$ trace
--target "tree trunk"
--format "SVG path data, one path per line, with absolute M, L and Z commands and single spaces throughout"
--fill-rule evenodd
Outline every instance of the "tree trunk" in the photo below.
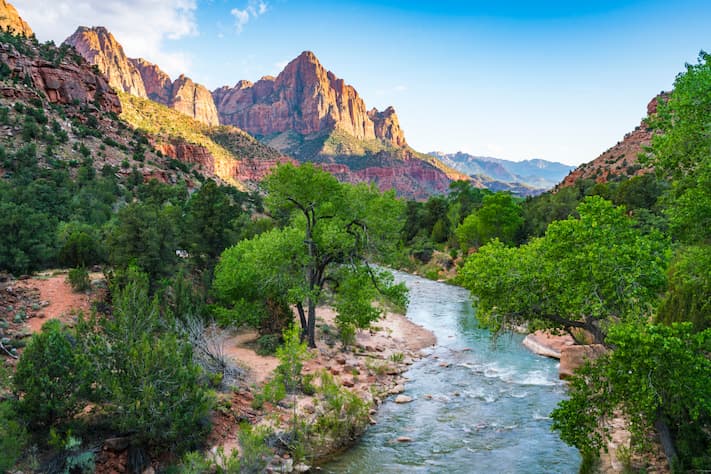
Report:
M 307 323 L 308 331 L 308 345 L 311 349 L 316 347 L 315 340 L 315 332 L 316 310 L 316 303 L 313 298 L 309 298 L 308 303 L 308 325 Z
M 672 437 L 668 425 L 659 413 L 654 423 L 655 428 L 659 436 L 660 441 L 669 465 L 670 469 L 674 469 L 675 460 L 677 456 Z
M 301 343 L 306 338 L 308 331 L 308 326 L 306 316 L 304 311 L 303 304 L 300 302 L 296 304 L 296 305 L 300 321 L 302 331 L 301 332 Z

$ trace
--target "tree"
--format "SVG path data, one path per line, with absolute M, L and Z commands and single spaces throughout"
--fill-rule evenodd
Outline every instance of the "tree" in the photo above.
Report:
M 76 355 L 76 341 L 72 334 L 58 320 L 51 320 L 43 325 L 41 332 L 34 335 L 25 349 L 19 362 L 13 379 L 15 391 L 20 395 L 19 410 L 33 425 L 51 426 L 59 420 L 66 419 L 77 413 L 81 407 L 82 371 Z
M 480 209 L 466 217 L 462 223 L 457 228 L 455 232 L 460 245 L 464 251 L 473 246 L 480 246 L 496 238 L 505 243 L 512 244 L 517 233 L 523 222 L 521 207 L 510 194 L 501 192 L 485 196 Z
M 176 222 L 180 211 L 175 206 L 154 204 L 132 203 L 121 209 L 118 214 L 116 221 L 110 226 L 107 244 L 110 263 L 120 268 L 126 268 L 132 263 L 137 265 L 144 271 L 150 275 L 152 281 L 171 274 L 177 262 L 176 250 L 178 250 Z
M 678 75 L 674 84 L 674 89 L 669 97 L 660 97 L 656 115 L 649 120 L 649 125 L 656 130 L 647 159 L 662 176 L 674 178 L 671 192 L 668 212 L 672 234 L 678 239 L 685 242 L 711 242 L 711 153 L 711 137 L 708 118 L 711 107 L 711 54 L 701 51 L 696 65 L 686 64 L 686 71 Z
M 258 276 L 262 283 L 257 283 L 257 287 L 287 288 L 279 293 L 296 306 L 301 326 L 310 347 L 315 347 L 316 306 L 329 288 L 336 291 L 341 280 L 350 273 L 365 268 L 371 278 L 368 283 L 388 294 L 391 285 L 368 265 L 367 259 L 388 254 L 395 250 L 395 239 L 400 230 L 403 205 L 390 193 L 381 194 L 375 188 L 364 185 L 353 186 L 339 183 L 334 177 L 310 164 L 298 166 L 287 164 L 278 167 L 265 181 L 268 193 L 266 204 L 271 215 L 280 216 L 287 223 L 286 227 L 263 234 L 236 250 L 228 250 L 225 255 L 242 254 L 239 258 L 230 259 L 232 264 L 220 262 L 216 270 L 216 286 L 223 295 L 237 295 L 239 285 L 231 286 L 226 282 L 226 274 L 233 272 L 241 274 L 237 281 L 244 281 L 244 275 Z M 233 265 L 239 265 L 242 270 L 235 270 Z
M 633 447 L 640 451 L 648 445 L 647 435 L 653 428 L 660 429 L 665 450 L 670 458 L 678 457 L 676 467 L 680 469 L 708 470 L 711 466 L 711 391 L 707 385 L 711 375 L 711 360 L 707 357 L 711 346 L 711 330 L 694 333 L 691 324 L 681 324 L 648 326 L 639 324 L 620 324 L 611 329 L 607 339 L 615 349 L 578 371 L 571 381 L 568 400 L 562 401 L 552 414 L 554 429 L 559 430 L 564 441 L 578 448 L 586 456 L 597 456 L 611 435 L 603 426 L 604 420 L 623 415 L 633 436 Z M 669 434 L 663 427 L 669 426 Z
M 242 212 L 241 207 L 232 201 L 227 193 L 213 181 L 209 180 L 197 191 L 192 195 L 186 206 L 185 227 L 184 239 L 192 260 L 196 263 L 197 267 L 202 269 L 211 267 L 223 251 L 237 240 L 237 234 L 234 228 L 234 221 Z
M 77 336 L 80 346 L 79 356 L 86 370 L 83 385 L 89 387 L 88 398 L 96 403 L 102 403 L 109 416 L 110 423 L 119 432 L 132 434 L 138 445 L 173 449 L 180 451 L 197 447 L 209 430 L 209 413 L 213 403 L 213 396 L 202 381 L 202 372 L 193 359 L 193 351 L 189 344 L 176 333 L 174 321 L 162 318 L 157 297 L 150 297 L 148 275 L 139 271 L 136 267 L 129 267 L 125 283 L 121 288 L 114 284 L 111 289 L 114 303 L 113 314 L 109 317 L 82 319 L 77 326 Z
M 475 296 L 480 318 L 494 328 L 510 323 L 530 323 L 533 328 L 546 327 L 563 329 L 573 334 L 572 328 L 587 330 L 598 343 L 604 343 L 606 332 L 611 322 L 622 320 L 642 320 L 647 319 L 665 284 L 665 271 L 668 259 L 668 242 L 659 234 L 643 235 L 635 227 L 635 222 L 626 215 L 624 208 L 614 206 L 598 196 L 587 197 L 576 209 L 581 218 L 570 218 L 550 224 L 544 237 L 537 238 L 519 248 L 506 248 L 498 239 L 484 246 L 468 258 L 460 275 L 460 281 Z

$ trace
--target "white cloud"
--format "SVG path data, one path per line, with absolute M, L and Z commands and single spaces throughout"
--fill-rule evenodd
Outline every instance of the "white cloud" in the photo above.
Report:
M 249 0 L 245 8 L 241 9 L 236 8 L 232 9 L 230 13 L 235 17 L 235 27 L 238 33 L 241 33 L 246 25 L 251 19 L 255 19 L 268 11 L 268 4 L 263 0 Z
M 190 57 L 183 53 L 170 53 L 165 50 L 165 42 L 199 34 L 195 14 L 197 7 L 197 0 L 86 0 L 76 1 L 54 0 L 14 0 L 13 2 L 22 16 L 32 27 L 40 41 L 54 40 L 58 44 L 72 34 L 78 26 L 104 26 L 113 33 L 129 57 L 143 57 L 157 64 L 173 77 L 181 73 L 190 73 Z

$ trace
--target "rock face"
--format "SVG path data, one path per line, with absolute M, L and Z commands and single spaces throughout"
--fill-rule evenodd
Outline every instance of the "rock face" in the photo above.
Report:
M 156 150 L 161 151 L 163 155 L 186 163 L 197 165 L 200 170 L 208 175 L 220 175 L 239 183 L 257 183 L 264 179 L 279 164 L 287 162 L 295 163 L 295 161 L 287 157 L 281 157 L 270 159 L 262 159 L 244 158 L 230 162 L 228 170 L 218 170 L 219 165 L 208 149 L 200 145 L 178 140 L 167 142 L 163 141 L 159 142 L 155 141 L 152 143 Z
M 156 102 L 166 105 L 170 105 L 172 90 L 172 82 L 169 76 L 156 65 L 142 58 L 137 59 L 128 59 L 137 69 L 142 79 L 146 93 L 148 98 Z
M 99 69 L 108 77 L 110 85 L 116 89 L 141 97 L 147 97 L 143 81 L 137 68 L 127 58 L 122 47 L 105 27 L 79 27 L 73 35 L 66 39 L 65 43 L 72 46 L 91 64 L 97 65 Z
M 324 68 L 312 52 L 306 51 L 290 62 L 276 78 L 267 76 L 253 84 L 247 81 L 241 81 L 233 88 L 223 87 L 213 92 L 221 123 L 234 125 L 254 135 L 264 136 L 291 131 L 304 135 L 311 135 L 333 130 L 340 130 L 359 140 L 380 139 L 397 147 L 405 146 L 405 139 L 394 111 L 391 107 L 384 112 L 368 112 L 364 102 L 353 87 Z
M 32 36 L 33 32 L 29 25 L 19 15 L 15 7 L 4 0 L 0 0 L 0 28 L 10 31 L 17 35 L 18 34 L 28 37 Z
M 398 147 L 403 147 L 407 145 L 404 135 L 399 123 L 399 120 L 393 107 L 391 106 L 384 111 L 380 112 L 373 108 L 368 113 L 369 118 L 374 122 L 375 136 Z
M 171 97 L 169 106 L 180 112 L 193 117 L 198 120 L 208 125 L 215 126 L 219 125 L 219 121 L 217 111 L 211 93 L 204 86 L 194 83 L 191 79 L 182 75 L 172 84 Z
M 594 360 L 606 352 L 606 348 L 600 344 L 594 344 L 590 345 L 574 345 L 561 347 L 560 358 L 559 375 L 560 379 L 566 379 L 571 377 L 577 368 L 581 367 L 585 362 Z
M 85 61 L 78 65 L 73 61 L 66 59 L 56 65 L 39 57 L 39 53 L 33 56 L 21 54 L 12 46 L 8 44 L 1 44 L 0 49 L 0 60 L 9 66 L 14 76 L 21 79 L 27 77 L 31 79 L 34 87 L 44 92 L 51 103 L 66 104 L 78 103 L 85 104 L 94 104 L 105 111 L 119 114 L 121 110 L 121 104 L 115 92 L 109 85 L 104 76 L 95 72 Z M 18 89 L 9 89 L 6 94 L 3 90 L 5 96 L 18 93 Z
M 127 57 L 122 47 L 105 27 L 81 27 L 64 42 L 72 46 L 90 63 L 98 66 L 99 70 L 108 76 L 110 85 L 118 90 L 140 97 L 147 98 L 166 105 L 209 125 L 220 125 L 212 94 L 203 86 L 195 83 L 189 78 L 182 75 L 173 83 L 168 75 L 157 66 L 143 59 L 132 59 Z
M 644 119 L 633 131 L 625 135 L 623 139 L 591 162 L 583 164 L 574 170 L 560 183 L 559 187 L 573 186 L 578 179 L 593 179 L 599 183 L 607 182 L 610 177 L 623 175 L 631 177 L 651 172 L 652 168 L 640 166 L 638 156 L 651 141 L 653 133 L 647 126 Z M 647 106 L 647 117 L 654 115 L 656 112 L 658 101 L 666 98 L 667 94 L 663 93 L 651 100 Z

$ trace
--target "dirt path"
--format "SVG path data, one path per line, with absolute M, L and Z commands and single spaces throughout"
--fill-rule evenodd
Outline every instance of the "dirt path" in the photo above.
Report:
M 38 291 L 39 304 L 40 308 L 26 323 L 32 333 L 38 332 L 46 321 L 50 319 L 57 319 L 69 324 L 73 323 L 76 313 L 81 310 L 86 314 L 90 311 L 92 297 L 86 293 L 78 293 L 74 292 L 68 282 L 66 273 L 49 276 L 41 275 L 30 279 L 17 282 L 16 287 Z

